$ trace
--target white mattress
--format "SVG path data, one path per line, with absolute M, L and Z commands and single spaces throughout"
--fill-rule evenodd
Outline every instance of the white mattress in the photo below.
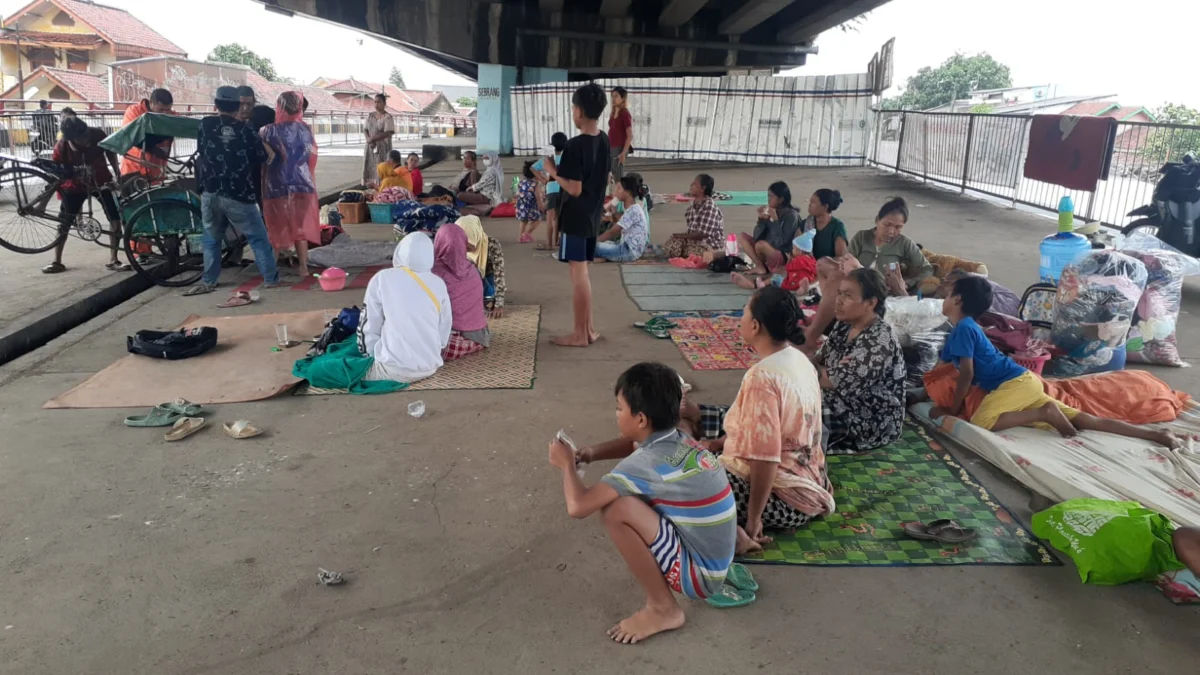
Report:
M 1183 449 L 1174 451 L 1143 441 L 1095 431 L 1083 432 L 1073 439 L 1066 439 L 1054 432 L 1022 427 L 995 433 L 956 418 L 945 417 L 934 423 L 928 416 L 932 403 L 915 404 L 909 409 L 915 418 L 936 432 L 971 450 L 1031 490 L 1055 501 L 1084 497 L 1136 501 L 1167 516 L 1179 525 L 1200 527 L 1200 456 L 1195 449 L 1200 436 L 1200 409 L 1194 405 L 1184 411 L 1176 421 L 1164 426 L 1189 440 Z

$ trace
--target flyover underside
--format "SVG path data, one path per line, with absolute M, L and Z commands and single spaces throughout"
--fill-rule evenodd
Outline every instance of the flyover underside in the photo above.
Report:
M 564 69 L 576 77 L 652 74 L 721 74 L 734 70 L 766 70 L 804 65 L 807 54 L 816 51 L 811 42 L 821 32 L 882 4 L 888 0 L 623 0 L 530 0 L 523 2 L 481 2 L 477 0 L 256 0 L 272 10 L 309 16 L 374 34 L 471 78 L 477 77 L 477 64 Z

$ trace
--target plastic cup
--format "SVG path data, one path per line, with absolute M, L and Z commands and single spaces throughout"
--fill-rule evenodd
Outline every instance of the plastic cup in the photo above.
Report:
M 288 328 L 286 324 L 277 324 L 274 326 L 277 343 L 281 345 L 286 345 L 288 342 Z
M 407 410 L 409 415 L 415 418 L 421 418 L 425 412 L 425 405 L 423 401 L 416 401 L 408 404 Z

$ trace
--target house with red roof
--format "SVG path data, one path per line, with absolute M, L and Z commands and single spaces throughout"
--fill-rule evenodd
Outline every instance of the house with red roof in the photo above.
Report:
M 387 108 L 388 112 L 395 115 L 410 114 L 425 115 L 456 114 L 455 108 L 442 92 L 434 91 L 401 89 L 390 84 L 381 84 L 365 82 L 352 78 L 337 80 L 321 77 L 314 84 L 330 92 L 345 105 L 353 110 L 374 110 L 374 96 L 382 92 L 388 97 Z
M 4 20 L 0 36 L 0 98 L 11 99 L 66 101 L 110 101 L 109 65 L 117 61 L 155 56 L 186 57 L 186 51 L 125 10 L 86 0 L 34 0 Z

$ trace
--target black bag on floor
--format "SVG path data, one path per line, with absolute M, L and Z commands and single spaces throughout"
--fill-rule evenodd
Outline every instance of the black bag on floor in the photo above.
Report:
M 178 360 L 200 355 L 208 351 L 217 344 L 218 332 L 215 327 L 200 327 L 167 332 L 146 330 L 139 331 L 133 336 L 127 337 L 127 350 L 133 354 L 169 360 Z

